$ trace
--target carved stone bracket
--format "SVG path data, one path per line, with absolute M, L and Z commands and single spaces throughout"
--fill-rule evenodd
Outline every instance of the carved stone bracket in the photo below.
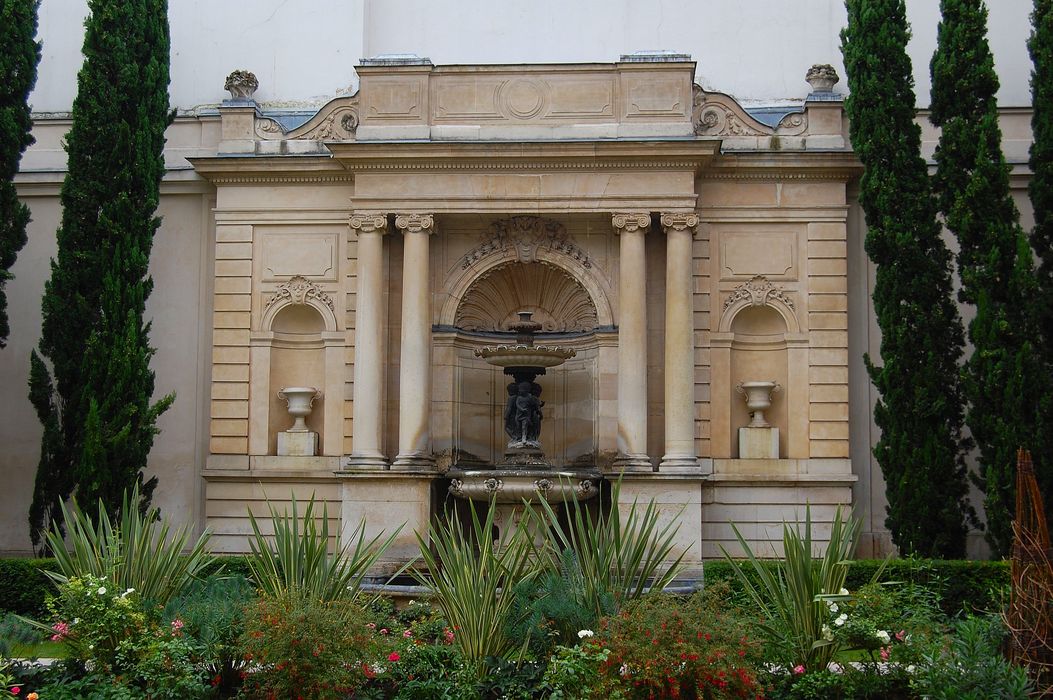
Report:
M 291 303 L 301 305 L 308 304 L 312 298 L 334 311 L 334 303 L 331 297 L 322 289 L 303 276 L 298 275 L 291 278 L 276 289 L 274 293 L 267 301 L 264 307 L 265 311 L 274 305 L 286 300 Z
M 665 231 L 673 230 L 676 231 L 693 230 L 699 225 L 699 217 L 693 213 L 663 213 L 661 216 L 661 225 Z
M 784 289 L 777 287 L 763 275 L 758 275 L 734 289 L 725 301 L 723 307 L 725 311 L 733 304 L 741 300 L 746 300 L 753 306 L 762 306 L 770 304 L 771 300 L 779 300 L 790 309 L 794 309 L 793 301 Z
M 401 214 L 396 216 L 395 225 L 397 229 L 406 233 L 417 233 L 424 232 L 429 234 L 434 233 L 435 229 L 433 216 L 429 214 L 422 214 L 415 213 L 411 214 Z
M 279 139 L 325 141 L 348 141 L 355 140 L 359 123 L 358 96 L 336 98 L 325 105 L 308 121 L 295 129 L 286 132 L 276 120 L 264 117 L 256 119 L 255 130 L 257 137 L 263 140 L 275 140 Z
M 630 213 L 617 213 L 612 216 L 612 224 L 615 234 L 619 234 L 623 232 L 634 232 L 640 230 L 646 231 L 650 225 L 650 217 L 649 213 L 643 212 L 634 212 Z
M 495 252 L 512 251 L 517 262 L 530 263 L 538 261 L 537 254 L 539 248 L 547 248 L 564 254 L 578 261 L 586 268 L 592 267 L 588 254 L 572 242 L 562 224 L 553 220 L 532 216 L 517 216 L 494 222 L 484 235 L 484 242 L 466 254 L 462 264 L 462 269 L 467 269 L 483 258 Z
M 379 231 L 383 234 L 387 232 L 387 218 L 383 213 L 356 213 L 352 214 L 349 220 L 349 226 L 353 229 L 362 233 L 369 233 Z
M 699 85 L 694 85 L 692 119 L 695 134 L 702 136 L 720 136 L 731 137 L 744 136 L 799 135 L 807 129 L 807 119 L 803 113 L 795 112 L 786 115 L 774 129 L 750 116 L 733 98 L 726 94 L 705 92 Z

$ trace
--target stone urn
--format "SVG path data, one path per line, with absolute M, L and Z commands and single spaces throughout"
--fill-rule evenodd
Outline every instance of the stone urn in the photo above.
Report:
M 781 389 L 780 385 L 774 381 L 751 381 L 738 383 L 737 388 L 738 392 L 744 395 L 749 410 L 751 414 L 751 423 L 746 427 L 757 428 L 767 428 L 771 425 L 766 421 L 763 411 L 771 407 L 771 395 Z
M 833 67 L 829 64 L 815 64 L 806 72 L 806 80 L 814 93 L 831 93 L 835 84 L 839 82 L 839 77 Z
M 322 392 L 313 387 L 284 387 L 277 394 L 278 398 L 287 401 L 289 414 L 294 417 L 294 424 L 287 432 L 309 432 L 304 419 L 312 413 L 312 404 L 315 399 L 321 398 Z

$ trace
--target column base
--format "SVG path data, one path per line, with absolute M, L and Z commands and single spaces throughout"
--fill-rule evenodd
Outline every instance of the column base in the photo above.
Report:
M 376 470 L 388 469 L 389 465 L 385 457 L 381 454 L 353 454 L 347 457 L 344 461 L 344 470 Z
M 700 462 L 696 456 L 688 454 L 668 454 L 663 457 L 658 468 L 658 472 L 673 473 L 696 473 L 700 472 Z
M 435 461 L 432 455 L 428 453 L 411 453 L 407 454 L 398 454 L 390 467 L 392 471 L 416 471 L 434 469 L 435 465 Z
M 645 454 L 637 454 L 623 454 L 618 456 L 613 462 L 612 466 L 616 472 L 654 472 L 654 467 L 649 456 Z

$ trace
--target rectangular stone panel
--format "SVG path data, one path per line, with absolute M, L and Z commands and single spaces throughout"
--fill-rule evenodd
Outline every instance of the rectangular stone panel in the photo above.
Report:
M 210 440 L 210 452 L 216 454 L 247 454 L 247 437 L 213 436 Z
M 336 233 L 301 234 L 283 233 L 261 233 L 261 277 L 266 280 L 284 279 L 297 275 L 315 279 L 328 280 L 336 280 L 338 242 Z
M 849 457 L 849 440 L 812 440 L 810 443 L 810 452 L 812 457 L 821 458 Z
M 725 231 L 719 235 L 721 254 L 721 280 L 749 278 L 759 275 L 777 279 L 797 279 L 799 275 L 797 267 L 796 232 L 792 231 L 775 232 Z
M 211 397 L 214 399 L 247 399 L 249 395 L 248 382 L 218 382 L 214 381 L 211 386 Z
M 216 243 L 243 242 L 251 242 L 253 235 L 252 225 L 229 225 L 221 224 L 216 226 Z

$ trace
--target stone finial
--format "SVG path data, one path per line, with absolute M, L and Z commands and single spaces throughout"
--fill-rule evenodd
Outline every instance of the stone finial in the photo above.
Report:
M 245 101 L 254 100 L 253 96 L 259 85 L 257 78 L 253 73 L 246 70 L 238 70 L 231 72 L 227 77 L 224 84 L 224 88 L 230 92 L 232 100 L 241 101 Z
M 829 64 L 815 64 L 808 69 L 805 79 L 810 85 L 813 93 L 829 93 L 833 91 L 833 86 L 839 82 L 839 77 L 834 68 Z

